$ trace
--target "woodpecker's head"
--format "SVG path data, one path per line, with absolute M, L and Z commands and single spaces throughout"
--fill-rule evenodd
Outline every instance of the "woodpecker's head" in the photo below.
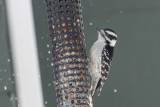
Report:
M 106 29 L 100 30 L 97 28 L 99 36 L 99 38 L 104 39 L 106 43 L 112 47 L 114 47 L 117 41 L 117 36 L 116 32 L 111 29 Z

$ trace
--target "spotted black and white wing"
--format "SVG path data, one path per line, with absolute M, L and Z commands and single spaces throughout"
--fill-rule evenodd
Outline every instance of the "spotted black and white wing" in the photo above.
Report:
M 112 59 L 113 55 L 113 47 L 111 47 L 108 45 L 106 45 L 103 50 L 102 52 L 102 56 L 101 63 L 102 63 L 101 68 L 101 78 L 99 80 L 96 88 L 98 95 L 99 96 L 104 84 L 107 79 L 110 69 Z

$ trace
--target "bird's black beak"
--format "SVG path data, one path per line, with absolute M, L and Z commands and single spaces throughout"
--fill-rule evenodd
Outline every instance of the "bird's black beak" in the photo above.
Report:
M 104 30 L 101 30 L 98 28 L 95 29 L 103 36 L 105 35 Z

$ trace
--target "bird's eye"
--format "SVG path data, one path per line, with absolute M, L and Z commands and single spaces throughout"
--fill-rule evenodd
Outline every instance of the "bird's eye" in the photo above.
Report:
M 113 39 L 117 40 L 118 39 L 114 36 L 109 34 L 107 35 L 110 40 L 114 40 Z

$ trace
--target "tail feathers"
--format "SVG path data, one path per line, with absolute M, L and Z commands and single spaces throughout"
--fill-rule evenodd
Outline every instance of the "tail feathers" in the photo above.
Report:
M 100 96 L 100 94 L 102 90 L 104 84 L 104 80 L 100 79 L 98 83 L 97 88 L 96 88 L 98 96 Z
M 92 83 L 90 91 L 91 93 L 92 98 L 93 97 L 96 89 L 96 85 L 95 84 L 97 83 Z
M 100 78 L 96 78 L 96 79 L 93 80 L 95 81 L 92 81 L 90 90 L 92 98 L 94 96 L 95 90 L 96 90 L 99 79 Z
M 96 90 L 97 90 L 97 93 L 99 97 L 102 90 L 104 83 L 105 80 L 100 79 L 96 79 L 98 80 L 92 82 L 90 91 L 91 93 L 92 98 L 93 97 Z
M 102 90 L 102 87 L 98 87 L 97 89 L 97 93 L 99 97 Z

